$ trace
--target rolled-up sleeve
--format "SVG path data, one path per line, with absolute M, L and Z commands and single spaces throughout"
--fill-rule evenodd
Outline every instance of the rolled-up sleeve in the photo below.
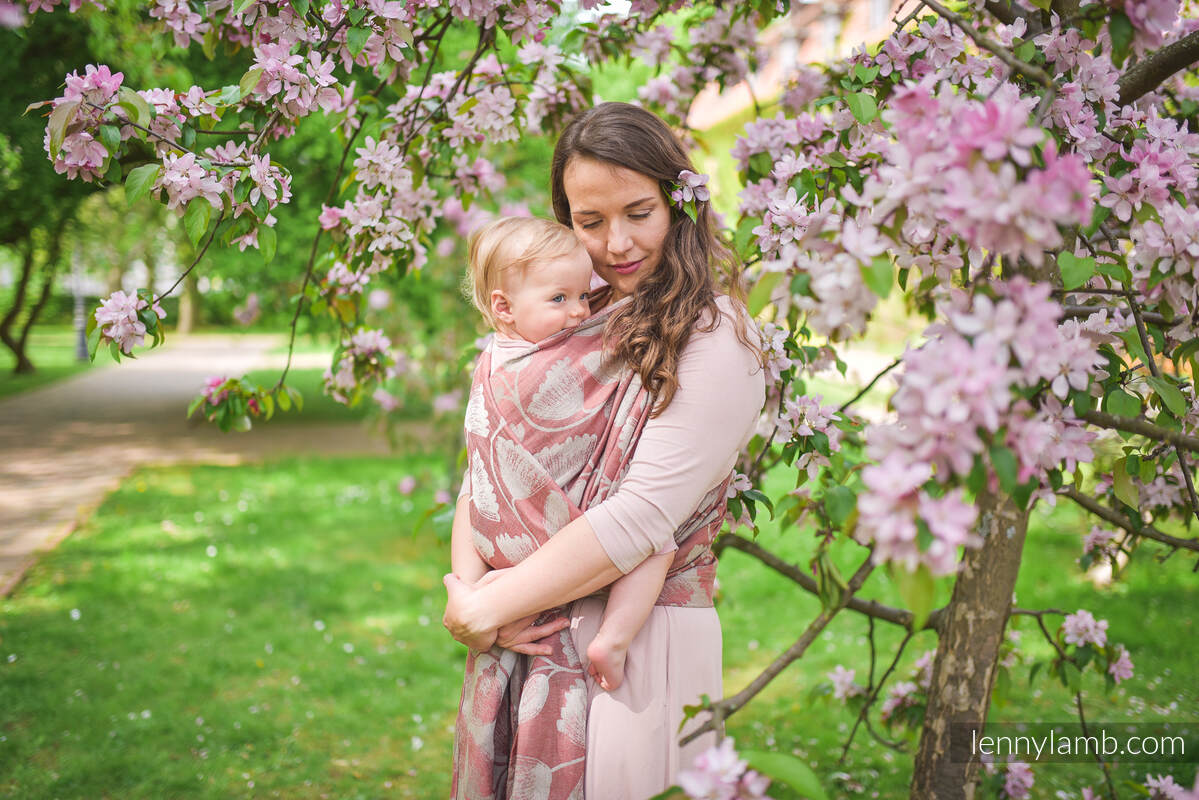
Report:
M 613 495 L 584 512 L 606 554 L 622 572 L 629 572 L 650 555 L 676 549 L 672 534 L 692 515 L 703 497 L 730 474 L 738 454 L 752 435 L 765 399 L 765 378 L 758 356 L 739 340 L 731 314 L 737 313 L 726 296 L 717 300 L 722 313 L 720 324 L 711 331 L 695 331 L 685 347 L 678 366 L 678 389 L 666 411 L 646 423 L 626 475 Z M 749 326 L 750 339 L 754 342 L 754 328 Z

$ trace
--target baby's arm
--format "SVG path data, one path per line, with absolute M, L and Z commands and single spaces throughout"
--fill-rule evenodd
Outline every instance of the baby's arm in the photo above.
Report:
M 458 497 L 452 525 L 451 540 L 451 560 L 452 572 L 468 583 L 474 583 L 484 576 L 490 569 L 475 547 L 473 540 L 473 530 L 470 517 L 470 493 L 464 493 Z
M 623 681 L 625 659 L 629 645 L 644 624 L 661 592 L 664 581 L 675 552 L 664 552 L 649 557 L 633 570 L 612 584 L 600 628 L 586 651 L 590 662 L 589 671 L 607 692 L 616 689 Z

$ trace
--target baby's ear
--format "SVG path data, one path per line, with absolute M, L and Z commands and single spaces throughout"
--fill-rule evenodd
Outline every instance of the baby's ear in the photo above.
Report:
M 490 299 L 491 303 L 491 310 L 493 317 L 501 322 L 509 325 L 514 323 L 514 318 L 509 300 L 502 290 L 496 289 L 492 291 Z

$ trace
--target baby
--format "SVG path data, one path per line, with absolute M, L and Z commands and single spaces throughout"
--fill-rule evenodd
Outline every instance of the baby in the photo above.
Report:
M 493 367 L 562 330 L 576 326 L 590 314 L 589 299 L 593 261 L 570 229 L 554 221 L 524 217 L 505 217 L 485 225 L 471 236 L 468 281 L 473 302 L 495 333 L 490 345 Z M 588 671 L 608 692 L 622 684 L 628 647 L 647 619 L 661 591 L 673 553 L 658 553 L 612 584 L 600 628 L 587 649 Z M 478 580 L 491 569 L 473 545 L 468 504 L 458 503 L 451 541 L 454 572 L 467 580 Z

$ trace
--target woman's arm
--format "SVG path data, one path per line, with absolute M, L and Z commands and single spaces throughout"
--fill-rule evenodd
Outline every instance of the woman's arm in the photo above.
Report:
M 659 416 L 647 422 L 627 474 L 613 495 L 567 525 L 532 555 L 488 585 L 474 591 L 447 578 L 447 588 L 452 587 L 444 623 L 460 641 L 485 634 L 511 620 L 585 596 L 612 582 L 650 555 L 668 548 L 675 530 L 687 519 L 707 492 L 729 474 L 737 454 L 751 434 L 764 400 L 764 378 L 756 357 L 738 342 L 730 320 L 725 319 L 716 331 L 695 333 L 681 358 L 678 373 L 680 386 L 671 405 Z
M 459 496 L 456 505 L 451 534 L 451 571 L 467 583 L 474 583 L 484 576 L 490 569 L 476 549 L 473 542 L 473 530 L 470 518 L 470 497 L 468 493 Z

